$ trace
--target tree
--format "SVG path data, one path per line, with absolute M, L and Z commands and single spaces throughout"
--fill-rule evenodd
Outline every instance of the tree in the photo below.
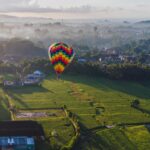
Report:
M 134 107 L 138 107 L 140 105 L 140 101 L 137 99 L 136 99 L 132 101 L 131 106 Z

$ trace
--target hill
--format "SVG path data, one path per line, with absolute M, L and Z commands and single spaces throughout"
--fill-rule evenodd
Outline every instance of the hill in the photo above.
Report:
M 1 55 L 1 59 L 6 58 L 11 58 L 9 57 L 16 58 L 16 62 L 18 60 L 26 59 L 30 59 L 36 57 L 46 57 L 47 55 L 47 51 L 43 48 L 38 47 L 34 45 L 34 43 L 28 40 L 19 39 L 15 38 L 16 39 L 7 40 L 9 41 L 4 41 L 0 42 L 0 46 L 1 52 L 3 55 Z
M 150 24 L 150 20 L 145 20 L 143 21 L 138 22 L 135 24 Z

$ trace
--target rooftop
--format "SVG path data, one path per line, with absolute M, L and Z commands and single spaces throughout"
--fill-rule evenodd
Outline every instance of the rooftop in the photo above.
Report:
M 0 122 L 0 134 L 1 138 L 3 136 L 44 136 L 44 132 L 42 126 L 38 123 L 35 121 L 7 121 L 3 122 Z

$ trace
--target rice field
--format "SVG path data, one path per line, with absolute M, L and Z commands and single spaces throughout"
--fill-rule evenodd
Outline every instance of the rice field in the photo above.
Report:
M 141 112 L 131 107 L 131 102 L 135 99 L 139 99 L 141 106 L 150 111 L 150 86 L 145 85 L 141 83 L 120 81 L 114 81 L 103 78 L 94 78 L 83 76 L 74 76 L 64 75 L 61 80 L 56 80 L 54 77 L 50 76 L 45 79 L 41 86 L 36 86 L 17 88 L 8 90 L 8 94 L 12 105 L 20 111 L 31 112 L 39 111 L 42 112 L 46 112 L 50 109 L 59 109 L 65 106 L 72 112 L 76 114 L 80 123 L 87 129 L 91 129 L 103 125 L 115 125 L 114 129 L 99 130 L 98 132 L 91 135 L 90 142 L 83 141 L 80 146 L 76 150 L 91 150 L 110 149 L 119 150 L 123 149 L 128 150 L 136 149 L 142 150 L 147 146 L 150 150 L 150 146 L 147 142 L 150 135 L 148 130 L 143 126 L 139 127 L 127 127 L 127 129 L 121 129 L 116 125 L 124 123 L 131 123 L 150 122 L 150 115 Z M 34 118 L 32 119 L 39 121 L 43 126 L 47 137 L 50 137 L 50 143 L 51 149 L 55 149 L 55 147 L 59 147 L 64 144 L 68 142 L 74 134 L 74 130 L 69 121 L 65 116 L 59 114 L 58 116 L 53 116 Z M 2 111 L 5 111 L 6 107 L 3 100 L 0 102 L 0 107 L 3 107 Z M 58 133 L 58 138 L 50 136 L 53 132 Z M 131 135 L 136 131 L 135 136 L 136 134 L 137 138 L 135 138 Z M 9 112 L 6 117 L 9 119 Z M 4 113 L 0 111 L 0 114 Z

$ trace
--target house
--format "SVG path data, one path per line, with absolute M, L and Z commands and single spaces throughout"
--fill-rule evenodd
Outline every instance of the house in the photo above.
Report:
M 35 76 L 34 74 L 28 74 L 23 80 L 24 85 L 36 85 L 40 83 L 40 79 Z
M 29 74 L 27 75 L 23 78 L 19 77 L 21 78 L 17 80 L 16 79 L 8 80 L 4 80 L 3 83 L 4 87 L 20 87 L 26 85 L 39 85 L 45 77 L 45 74 L 40 71 L 36 70 L 38 71 L 33 72 L 33 74 Z
M 45 77 L 44 73 L 42 73 L 42 72 L 37 70 L 37 72 L 36 70 L 33 74 L 29 74 L 24 78 L 23 83 L 24 81 L 24 85 L 36 85 L 41 83 L 41 82 Z
M 19 81 L 13 80 L 15 81 L 8 80 L 4 80 L 3 83 L 4 86 L 7 87 L 12 87 L 23 86 L 25 84 L 21 81 Z
M 112 54 L 114 53 L 110 54 L 105 53 L 107 54 L 104 53 L 100 55 L 99 60 L 100 62 L 107 63 L 118 63 L 122 61 L 119 56 L 119 54 L 114 54 L 116 53 Z
M 87 61 L 87 59 L 85 58 L 78 58 L 78 62 L 81 63 L 86 63 Z
M 9 149 L 14 150 L 35 150 L 35 143 L 33 138 L 31 137 L 27 137 L 21 136 L 19 137 L 0 137 L 0 149 L 11 150 Z
M 3 82 L 4 86 L 14 86 L 15 84 L 15 82 L 13 81 L 4 80 Z
M 33 75 L 37 78 L 44 78 L 45 76 L 46 75 L 42 72 L 38 70 L 36 71 L 34 71 Z
M 0 122 L 0 150 L 35 150 L 35 141 L 37 138 L 42 140 L 45 137 L 43 129 L 41 125 L 34 121 L 3 121 L 5 122 Z

